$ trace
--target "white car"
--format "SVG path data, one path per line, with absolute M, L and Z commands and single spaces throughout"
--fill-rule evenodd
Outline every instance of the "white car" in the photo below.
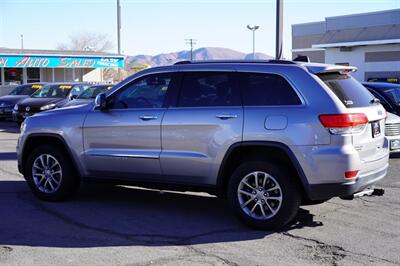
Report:
M 400 117 L 391 113 L 387 113 L 387 117 L 385 127 L 385 134 L 387 139 L 388 139 L 390 147 L 390 151 L 391 153 L 395 153 L 400 152 Z

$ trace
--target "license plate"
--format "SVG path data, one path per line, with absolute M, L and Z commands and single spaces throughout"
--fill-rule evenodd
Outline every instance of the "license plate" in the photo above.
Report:
M 376 121 L 371 123 L 372 129 L 372 134 L 373 138 L 375 138 L 381 135 L 381 129 L 379 121 Z

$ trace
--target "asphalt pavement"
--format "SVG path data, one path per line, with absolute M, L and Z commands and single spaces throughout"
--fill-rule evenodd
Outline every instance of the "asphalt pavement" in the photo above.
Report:
M 365 197 L 349 201 L 334 199 L 319 205 L 302 207 L 293 224 L 280 232 L 255 231 L 241 225 L 229 211 L 226 202 L 204 193 L 178 193 L 121 186 L 83 185 L 77 195 L 69 201 L 58 203 L 48 203 L 37 200 L 30 192 L 23 178 L 17 171 L 15 148 L 19 130 L 10 122 L 0 122 L 0 265 L 225 265 L 400 265 L 400 156 L 391 158 L 389 174 L 379 185 L 387 190 L 383 197 Z

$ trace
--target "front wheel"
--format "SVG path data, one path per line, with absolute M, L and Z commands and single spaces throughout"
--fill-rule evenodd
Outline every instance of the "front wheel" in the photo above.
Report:
M 229 183 L 228 192 L 228 200 L 231 207 L 240 220 L 249 226 L 256 229 L 269 230 L 277 229 L 283 227 L 293 219 L 297 213 L 301 202 L 301 191 L 297 182 L 291 173 L 285 170 L 284 166 L 279 167 L 278 163 L 264 162 L 247 162 L 240 165 L 234 172 Z
M 27 160 L 27 164 L 25 168 L 25 176 L 28 184 L 32 192 L 40 199 L 48 201 L 60 201 L 72 195 L 79 186 L 79 179 L 68 155 L 61 149 L 58 146 L 42 145 L 33 150 Z

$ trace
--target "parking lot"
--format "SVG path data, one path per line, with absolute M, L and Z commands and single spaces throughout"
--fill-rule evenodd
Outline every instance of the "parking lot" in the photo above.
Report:
M 130 187 L 90 185 L 85 184 L 74 198 L 67 202 L 59 203 L 43 203 L 32 196 L 17 169 L 15 148 L 19 130 L 11 122 L 0 122 L 0 265 L 47 265 L 51 264 L 70 265 L 148 265 L 152 264 L 173 265 L 203 264 L 212 265 L 298 265 L 354 265 L 400 265 L 400 158 L 391 157 L 389 174 L 380 185 L 386 189 L 384 197 L 366 197 L 348 201 L 334 199 L 320 205 L 302 207 L 294 223 L 281 232 L 270 232 L 254 231 L 242 226 L 230 213 L 225 202 L 207 194 L 163 192 Z

